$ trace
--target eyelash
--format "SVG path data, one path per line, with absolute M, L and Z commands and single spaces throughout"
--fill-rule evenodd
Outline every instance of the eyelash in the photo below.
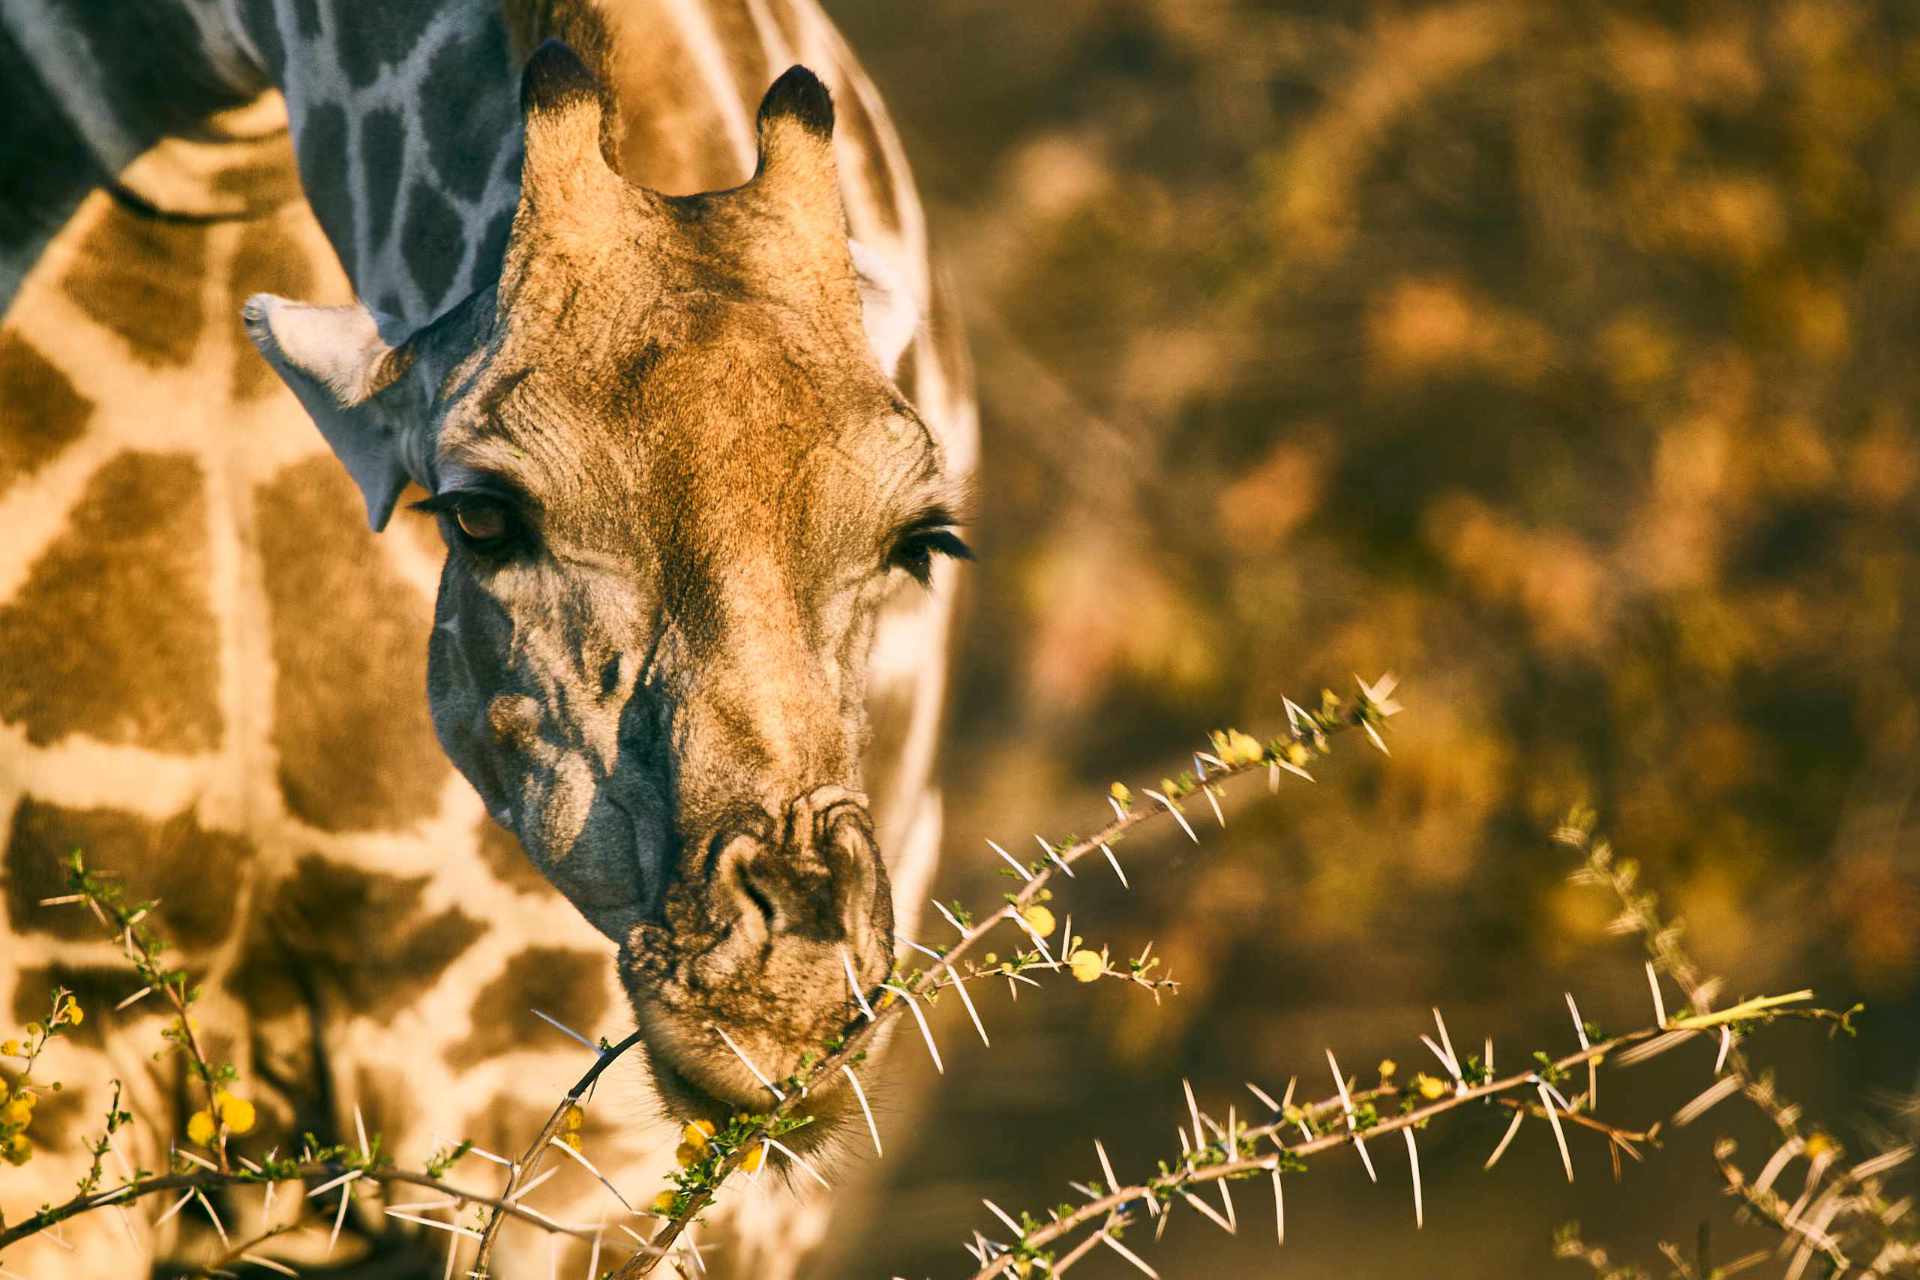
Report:
M 448 518 L 447 522 L 462 545 L 477 554 L 498 556 L 510 549 L 519 539 L 524 526 L 513 503 L 490 493 L 453 491 L 413 504 L 413 509 Z M 477 536 L 468 529 L 468 517 L 476 519 L 483 513 L 499 515 L 501 522 L 500 533 L 490 536 Z
M 942 526 L 911 528 L 899 537 L 889 558 L 889 564 L 905 572 L 923 587 L 931 586 L 932 557 L 938 555 L 957 560 L 974 560 L 974 554 L 969 545 L 950 529 Z

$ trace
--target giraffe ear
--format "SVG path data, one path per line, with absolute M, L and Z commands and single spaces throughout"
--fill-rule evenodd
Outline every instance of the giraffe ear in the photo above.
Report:
M 383 530 L 409 477 L 405 465 L 405 436 L 409 423 L 400 401 L 407 394 L 402 377 L 412 362 L 408 348 L 390 346 L 380 336 L 372 315 L 362 306 L 313 306 L 266 294 L 251 296 L 242 310 L 248 336 L 301 402 L 362 493 L 372 529 Z

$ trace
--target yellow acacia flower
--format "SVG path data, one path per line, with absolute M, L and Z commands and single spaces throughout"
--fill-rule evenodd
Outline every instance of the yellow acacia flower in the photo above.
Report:
M 25 1031 L 30 1039 L 38 1039 L 45 1033 L 45 1029 L 41 1023 L 34 1021 L 26 1024 Z
M 716 1133 L 716 1127 L 713 1122 L 703 1119 L 698 1119 L 687 1124 L 683 1129 L 682 1141 L 690 1145 L 704 1147 L 712 1136 Z
M 747 1152 L 742 1161 L 740 1167 L 749 1174 L 758 1170 L 765 1162 L 767 1148 L 765 1143 L 761 1143 Z
M 4 1158 L 8 1163 L 18 1167 L 31 1159 L 32 1151 L 31 1143 L 24 1133 L 16 1133 L 6 1140 L 4 1146 L 0 1146 L 0 1158 Z
M 10 1099 L 0 1110 L 0 1123 L 10 1128 L 24 1128 L 32 1119 L 33 1102 L 30 1095 L 23 1094 Z
M 1026 908 L 1022 914 L 1028 924 L 1036 934 L 1043 938 L 1050 937 L 1056 927 L 1056 920 L 1049 908 L 1036 904 Z
M 1816 1132 L 1807 1139 L 1805 1146 L 1805 1153 L 1810 1160 L 1837 1151 L 1838 1145 L 1830 1136 L 1822 1132 Z
M 1116 781 L 1110 786 L 1110 794 L 1123 808 L 1130 805 L 1132 798 L 1131 790 L 1124 783 Z
M 204 1146 L 210 1145 L 216 1133 L 216 1127 L 212 1113 L 203 1109 L 195 1112 L 190 1118 L 187 1127 L 187 1136 L 189 1141 L 197 1145 Z
M 677 1194 L 672 1190 L 660 1192 L 650 1203 L 650 1211 L 658 1216 L 671 1216 Z
M 22 1047 L 19 1041 L 14 1039 L 9 1039 L 0 1043 L 0 1055 L 19 1057 L 24 1056 Z
M 84 1021 L 84 1009 L 77 1000 L 70 999 L 65 1011 L 65 1021 L 71 1025 L 78 1026 Z
M 250 1101 L 223 1090 L 214 1095 L 214 1105 L 221 1120 L 231 1134 L 238 1135 L 251 1131 L 256 1121 L 256 1109 Z
M 571 1104 L 564 1114 L 562 1123 L 565 1130 L 571 1132 L 580 1130 L 584 1124 L 584 1110 L 577 1104 Z
M 1421 1072 L 1417 1073 L 1413 1081 L 1414 1088 L 1423 1099 L 1430 1101 L 1438 1100 L 1446 1091 L 1446 1086 L 1443 1081 Z
M 1378 1073 L 1382 1080 L 1390 1079 L 1397 1073 L 1397 1064 L 1395 1060 L 1388 1058 L 1380 1061 L 1378 1068 Z
M 1084 948 L 1073 953 L 1069 961 L 1069 965 L 1073 976 L 1078 982 L 1091 983 L 1101 977 L 1105 970 L 1105 960 L 1097 953 Z
M 682 1168 L 688 1168 L 702 1160 L 705 1154 L 705 1146 L 697 1146 L 683 1142 L 677 1146 L 675 1153 L 676 1164 Z
M 554 1140 L 576 1151 L 581 1150 L 581 1137 L 579 1131 L 567 1131 L 556 1135 Z

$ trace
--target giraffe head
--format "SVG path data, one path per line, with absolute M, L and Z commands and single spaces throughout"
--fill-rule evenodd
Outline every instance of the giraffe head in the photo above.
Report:
M 361 487 L 377 530 L 410 480 L 424 486 L 448 546 L 430 649 L 429 702 L 442 746 L 543 873 L 619 946 L 619 969 L 670 1102 L 693 1114 L 766 1103 L 766 1094 L 720 1032 L 776 1078 L 842 1028 L 849 1012 L 843 953 L 869 987 L 887 974 L 892 948 L 891 894 L 861 783 L 866 653 L 881 599 L 928 577 L 932 556 L 960 556 L 939 447 L 891 382 L 871 310 L 850 250 L 831 148 L 832 102 L 823 84 L 799 67 L 777 80 L 759 109 L 757 172 L 734 190 L 671 198 L 630 184 L 611 168 L 603 90 L 564 45 L 537 51 L 523 79 L 523 185 L 499 279 L 420 331 L 390 345 L 363 307 L 318 308 L 264 296 L 249 301 L 247 326 Z

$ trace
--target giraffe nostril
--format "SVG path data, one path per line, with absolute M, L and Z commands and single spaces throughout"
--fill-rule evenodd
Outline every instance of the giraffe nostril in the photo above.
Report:
M 602 698 L 611 697 L 618 689 L 621 682 L 621 659 L 618 654 L 606 661 L 601 674 L 601 694 Z

